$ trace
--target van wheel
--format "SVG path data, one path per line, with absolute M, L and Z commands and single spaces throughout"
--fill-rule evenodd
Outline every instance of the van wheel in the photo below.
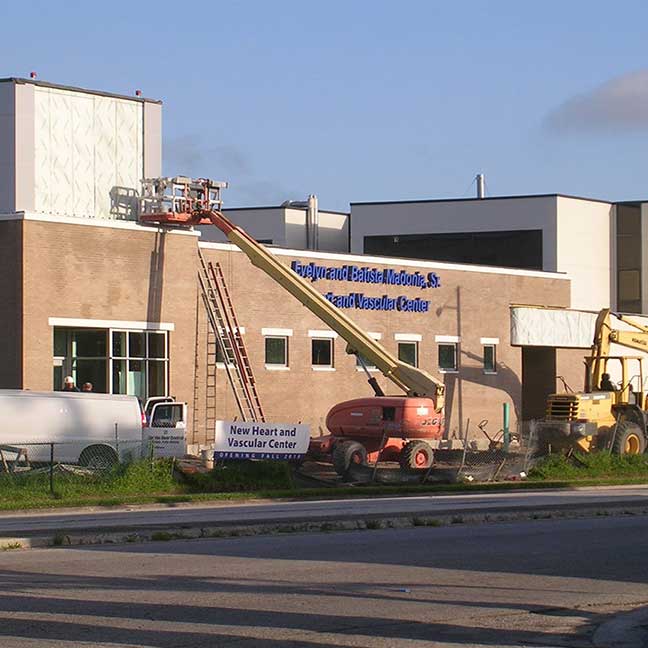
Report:
M 92 445 L 85 448 L 81 453 L 79 459 L 79 464 L 84 467 L 97 470 L 106 470 L 111 468 L 118 463 L 118 457 L 116 452 L 112 447 L 104 445 Z
M 335 470 L 340 476 L 344 476 L 347 472 L 352 464 L 354 465 L 363 466 L 367 464 L 367 453 L 366 449 L 361 443 L 354 441 L 344 441 L 336 444 L 333 451 L 333 463 Z
M 617 428 L 613 446 L 613 452 L 618 455 L 633 454 L 641 454 L 645 451 L 646 445 L 644 434 L 641 429 L 637 424 L 626 421 L 619 423 Z
M 432 465 L 434 458 L 434 454 L 432 448 L 426 441 L 409 441 L 402 449 L 400 454 L 399 461 L 401 468 L 405 470 L 414 469 L 427 469 Z

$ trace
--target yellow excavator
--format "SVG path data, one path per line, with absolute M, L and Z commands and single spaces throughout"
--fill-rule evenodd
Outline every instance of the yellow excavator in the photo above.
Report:
M 543 450 L 562 452 L 572 450 L 589 452 L 595 450 L 609 450 L 617 454 L 641 454 L 646 450 L 648 434 L 647 394 L 644 385 L 644 362 L 647 356 L 610 356 L 610 348 L 613 343 L 636 350 L 648 352 L 648 327 L 626 316 L 603 309 L 597 317 L 593 342 L 590 355 L 585 360 L 585 380 L 583 392 L 550 394 L 547 400 L 545 418 L 537 423 L 538 438 Z M 612 314 L 618 320 L 627 323 L 633 330 L 621 330 L 612 328 L 611 319 Z M 610 370 L 617 375 L 620 367 L 621 382 L 615 385 L 610 378 Z

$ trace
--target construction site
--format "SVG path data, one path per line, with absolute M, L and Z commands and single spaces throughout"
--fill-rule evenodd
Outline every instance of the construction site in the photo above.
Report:
M 227 209 L 227 186 L 237 178 L 211 179 L 162 174 L 162 102 L 13 78 L 0 80 L 0 181 L 0 389 L 59 391 L 65 376 L 93 384 L 98 393 L 135 395 L 143 402 L 152 397 L 171 397 L 188 405 L 187 444 L 195 453 L 212 445 L 217 421 L 270 422 L 310 426 L 311 451 L 331 458 L 340 475 L 351 466 L 390 460 L 410 469 L 430 469 L 436 451 L 508 449 L 533 424 L 547 448 L 614 449 L 618 454 L 644 452 L 646 398 L 643 363 L 648 334 L 641 313 L 648 295 L 642 280 L 646 257 L 634 232 L 645 217 L 643 203 L 611 203 L 561 195 L 484 198 L 482 188 L 474 199 L 352 204 L 349 213 L 321 210 L 315 195 L 273 206 Z M 566 253 L 565 240 L 578 235 L 582 241 L 578 253 Z M 604 374 L 614 382 L 606 391 L 600 384 Z M 613 315 L 620 310 L 636 314 L 636 319 Z

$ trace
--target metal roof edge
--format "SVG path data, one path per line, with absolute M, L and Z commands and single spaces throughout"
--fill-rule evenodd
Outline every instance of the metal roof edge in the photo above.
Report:
M 303 211 L 307 211 L 307 207 L 299 207 L 288 205 L 286 206 L 280 205 L 274 206 L 267 206 L 245 207 L 225 207 L 221 210 L 224 212 L 233 211 L 246 211 L 261 210 L 284 209 L 291 209 Z M 339 211 L 322 208 L 318 208 L 319 213 L 327 213 L 343 215 L 350 215 L 350 212 Z
M 447 203 L 456 202 L 479 202 L 503 200 L 528 199 L 545 198 L 564 198 L 609 204 L 616 204 L 612 201 L 598 199 L 559 193 L 548 193 L 546 194 L 530 194 L 499 196 L 490 196 L 482 198 L 475 197 L 463 198 L 429 199 L 404 200 L 386 201 L 359 201 L 350 203 L 351 206 L 358 205 L 378 205 L 401 204 Z
M 36 79 L 29 79 L 18 77 L 6 77 L 0 79 L 0 83 L 12 82 L 17 84 L 24 85 L 29 84 L 49 88 L 95 95 L 99 96 L 115 98 L 143 103 L 163 104 L 162 100 L 143 97 L 132 96 L 115 93 L 107 92 L 79 87 L 40 81 Z

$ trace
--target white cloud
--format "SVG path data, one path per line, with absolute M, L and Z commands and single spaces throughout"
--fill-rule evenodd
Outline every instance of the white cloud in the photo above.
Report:
M 545 120 L 545 126 L 548 130 L 561 133 L 580 132 L 648 131 L 648 68 L 612 79 L 589 92 L 573 97 L 551 112 Z

